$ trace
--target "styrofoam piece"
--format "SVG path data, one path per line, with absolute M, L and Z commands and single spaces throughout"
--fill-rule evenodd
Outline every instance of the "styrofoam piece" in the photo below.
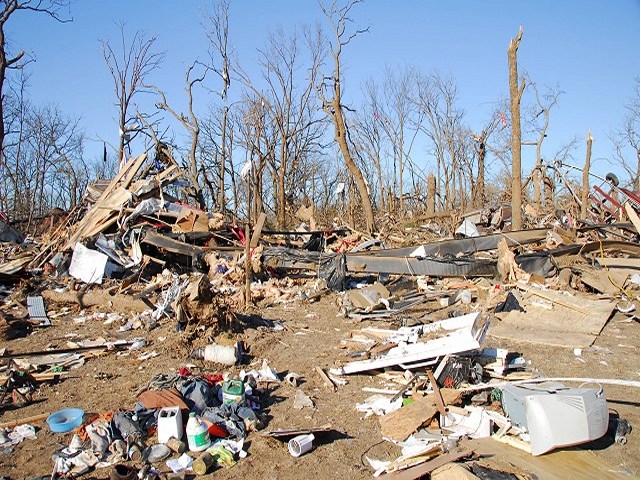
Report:
M 183 434 L 183 425 L 180 407 L 176 406 L 166 407 L 161 409 L 158 415 L 157 427 L 158 439 L 158 443 L 165 444 L 171 438 L 181 439 Z
M 453 412 L 448 412 L 444 418 L 441 417 L 442 425 L 443 430 L 447 430 L 453 433 L 451 436 L 457 437 L 468 436 L 471 438 L 487 438 L 491 436 L 492 424 L 492 420 L 483 408 L 472 406 L 464 408 L 470 413 L 463 415 Z
M 295 437 L 288 442 L 288 449 L 290 453 L 293 457 L 298 457 L 306 453 L 312 449 L 313 445 L 313 441 L 315 438 L 313 434 L 307 434 L 301 435 Z

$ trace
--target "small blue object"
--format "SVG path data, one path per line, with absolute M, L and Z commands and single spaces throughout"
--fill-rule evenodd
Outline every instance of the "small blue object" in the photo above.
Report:
M 83 409 L 75 408 L 65 408 L 50 415 L 46 420 L 52 432 L 57 433 L 66 433 L 82 425 L 84 413 Z

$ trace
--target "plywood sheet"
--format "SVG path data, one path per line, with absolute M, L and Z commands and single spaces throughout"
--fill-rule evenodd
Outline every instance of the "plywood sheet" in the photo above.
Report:
M 535 457 L 528 453 L 508 445 L 497 442 L 488 437 L 483 439 L 465 439 L 460 443 L 463 448 L 473 449 L 475 453 L 484 457 L 480 463 L 487 466 L 495 465 L 498 469 L 504 463 L 509 464 L 535 475 L 540 479 L 559 480 L 586 480 L 595 479 L 604 480 L 626 478 L 631 478 L 627 475 L 622 475 L 619 469 L 607 463 L 591 451 L 574 449 L 559 450 Z
M 525 312 L 514 311 L 495 315 L 499 320 L 492 323 L 488 333 L 492 337 L 524 342 L 574 348 L 587 347 L 591 345 L 604 327 L 612 313 L 615 304 L 608 300 L 594 300 L 583 295 L 568 296 L 558 292 L 530 289 L 524 296 L 524 304 Z M 528 302 L 535 296 L 552 302 L 554 307 L 550 310 L 532 305 Z
M 383 437 L 392 439 L 398 441 L 404 441 L 424 424 L 429 422 L 434 418 L 438 411 L 435 395 L 431 394 L 424 397 L 418 398 L 412 403 L 384 416 L 379 417 L 381 428 L 381 433 Z M 460 391 L 453 389 L 441 389 L 440 391 L 443 397 L 445 404 L 454 404 L 459 402 L 461 395 Z

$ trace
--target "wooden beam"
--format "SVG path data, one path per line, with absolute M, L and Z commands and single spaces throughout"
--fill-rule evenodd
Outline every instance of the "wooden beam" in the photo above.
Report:
M 431 370 L 427 370 L 427 374 L 430 382 L 433 389 L 437 407 L 440 414 L 442 418 L 446 417 L 446 412 L 447 414 L 445 403 L 433 373 Z
M 20 425 L 29 424 L 39 422 L 44 420 L 50 416 L 50 413 L 45 413 L 17 420 L 0 423 L 0 429 L 9 428 L 13 428 Z
M 397 472 L 387 473 L 379 476 L 378 479 L 397 480 L 415 480 L 421 478 L 436 469 L 447 464 L 471 455 L 473 452 L 470 450 L 454 450 L 454 451 L 440 455 L 434 459 L 413 467 Z
M 251 238 L 250 244 L 250 248 L 254 248 L 257 247 L 260 238 L 262 233 L 262 230 L 266 220 L 266 214 L 263 212 L 261 212 L 255 226 L 253 234 Z

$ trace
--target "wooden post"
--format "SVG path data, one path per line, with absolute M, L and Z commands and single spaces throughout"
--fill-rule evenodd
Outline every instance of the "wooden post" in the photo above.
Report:
M 250 230 L 249 223 L 247 223 L 245 229 L 245 307 L 249 308 L 251 301 L 251 293 L 250 289 L 251 281 L 251 269 L 250 246 Z
M 348 196 L 348 223 L 351 229 L 355 229 L 354 203 L 354 194 L 353 189 L 354 191 L 353 183 L 349 181 Z
M 436 184 L 436 180 L 434 174 L 429 174 L 427 181 L 427 215 L 431 215 L 435 213 L 435 202 Z
M 520 104 L 525 84 L 524 78 L 519 87 L 517 68 L 517 52 L 522 36 L 524 30 L 520 27 L 519 32 L 516 38 L 511 40 L 508 49 L 509 83 L 512 124 L 511 140 L 512 162 L 512 186 L 511 190 L 512 216 L 512 230 L 522 230 L 522 185 L 521 162 L 521 136 L 520 113 Z
M 251 196 L 252 192 L 251 185 L 251 172 L 247 176 L 247 222 L 245 228 L 245 308 L 248 309 L 251 303 L 251 293 L 250 289 L 251 281 L 251 260 L 250 256 L 251 250 L 250 225 L 251 221 Z M 257 237 L 256 242 L 257 244 Z
M 582 185 L 581 206 L 581 219 L 587 219 L 588 209 L 588 196 L 590 187 L 589 184 L 589 177 L 590 163 L 592 150 L 592 146 L 593 138 L 589 130 L 587 138 L 587 146 L 585 164 L 583 171 Z

